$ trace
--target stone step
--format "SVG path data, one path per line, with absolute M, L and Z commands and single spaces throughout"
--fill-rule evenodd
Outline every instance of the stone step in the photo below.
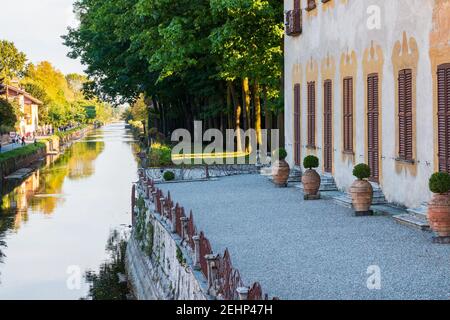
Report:
M 272 176 L 272 167 L 263 167 L 262 169 L 261 167 L 260 174 L 263 176 Z
M 291 170 L 288 182 L 291 183 L 296 183 L 301 182 L 302 176 L 302 171 L 297 168 L 295 168 Z
M 411 214 L 404 214 L 400 215 L 397 215 L 393 217 L 396 222 L 409 227 L 425 231 L 430 230 L 430 226 L 427 220 Z
M 420 207 L 409 209 L 407 210 L 409 214 L 413 215 L 419 218 L 426 219 L 427 219 L 428 215 L 428 203 L 424 203 L 419 206 Z
M 352 208 L 353 207 L 352 202 L 352 200 L 349 194 L 345 193 L 345 194 L 334 197 L 333 198 L 334 201 L 338 204 L 348 208 Z

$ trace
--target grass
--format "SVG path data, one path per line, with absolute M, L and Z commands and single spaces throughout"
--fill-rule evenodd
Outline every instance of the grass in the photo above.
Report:
M 30 155 L 46 147 L 47 146 L 43 143 L 39 142 L 36 144 L 30 144 L 23 147 L 19 148 L 3 153 L 0 154 L 0 164 L 9 160 L 12 159 L 16 158 Z

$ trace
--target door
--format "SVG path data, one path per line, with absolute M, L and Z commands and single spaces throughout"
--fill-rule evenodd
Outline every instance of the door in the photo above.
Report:
M 327 79 L 324 83 L 324 171 L 327 173 L 332 173 L 332 156 L 333 152 L 332 121 L 333 116 L 332 113 L 332 81 Z
M 301 119 L 300 102 L 300 94 L 301 94 L 300 90 L 301 88 L 300 84 L 295 84 L 294 89 L 294 159 L 296 167 L 301 165 L 301 144 L 300 123 Z
M 445 64 L 438 67 L 438 73 L 437 77 L 438 85 L 438 145 L 439 167 L 439 171 L 444 172 L 450 172 L 450 64 Z
M 372 74 L 368 76 L 367 92 L 368 104 L 368 164 L 371 170 L 371 176 L 370 181 L 378 183 L 379 181 L 379 155 L 380 157 L 379 148 L 379 79 L 378 74 Z

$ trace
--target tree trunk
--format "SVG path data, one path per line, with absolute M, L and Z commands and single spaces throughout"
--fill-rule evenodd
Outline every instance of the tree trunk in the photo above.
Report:
M 249 80 L 247 77 L 243 79 L 243 81 L 242 85 L 244 104 L 244 113 L 245 123 L 244 130 L 247 130 L 251 128 L 251 122 L 250 107 L 251 101 L 249 84 Z
M 235 116 L 236 132 L 239 133 L 240 128 L 241 124 L 241 118 L 242 108 L 239 101 L 240 101 L 238 97 L 234 86 L 232 82 L 230 80 L 228 83 L 229 85 L 232 98 L 234 106 L 234 110 Z M 242 151 L 242 143 L 240 135 L 238 133 L 237 135 L 237 151 Z
M 255 128 L 257 136 L 257 142 L 259 146 L 262 144 L 262 140 L 261 121 L 261 109 L 260 90 L 260 86 L 258 80 L 255 80 L 253 94 L 254 94 L 255 124 Z

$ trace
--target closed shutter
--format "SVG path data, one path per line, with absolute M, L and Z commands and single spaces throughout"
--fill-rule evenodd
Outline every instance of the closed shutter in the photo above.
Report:
M 332 134 L 332 81 L 327 79 L 324 83 L 324 168 L 325 172 L 332 173 L 332 155 L 333 151 Z
M 439 171 L 444 172 L 450 172 L 450 64 L 445 64 L 438 67 L 437 82 L 438 80 L 438 145 L 439 167 Z
M 343 101 L 344 107 L 343 114 L 344 148 L 344 152 L 353 152 L 353 78 L 349 77 L 344 79 L 343 88 Z
M 403 160 L 413 160 L 413 132 L 412 87 L 412 71 L 409 69 L 399 71 L 398 86 L 399 90 L 398 94 L 399 100 L 398 112 L 399 120 L 399 158 Z
M 379 99 L 379 81 L 378 74 L 372 74 L 368 76 L 368 82 L 367 86 L 368 96 L 367 95 L 368 103 L 368 164 L 371 170 L 371 176 L 370 180 L 374 182 L 379 182 L 379 107 L 378 103 Z
M 311 147 L 315 147 L 315 82 L 309 82 L 308 85 L 308 117 L 307 115 L 308 121 L 308 146 Z
M 294 89 L 294 151 L 295 165 L 300 166 L 301 164 L 301 140 L 300 127 L 301 115 L 300 108 L 301 88 L 300 84 L 295 84 Z

